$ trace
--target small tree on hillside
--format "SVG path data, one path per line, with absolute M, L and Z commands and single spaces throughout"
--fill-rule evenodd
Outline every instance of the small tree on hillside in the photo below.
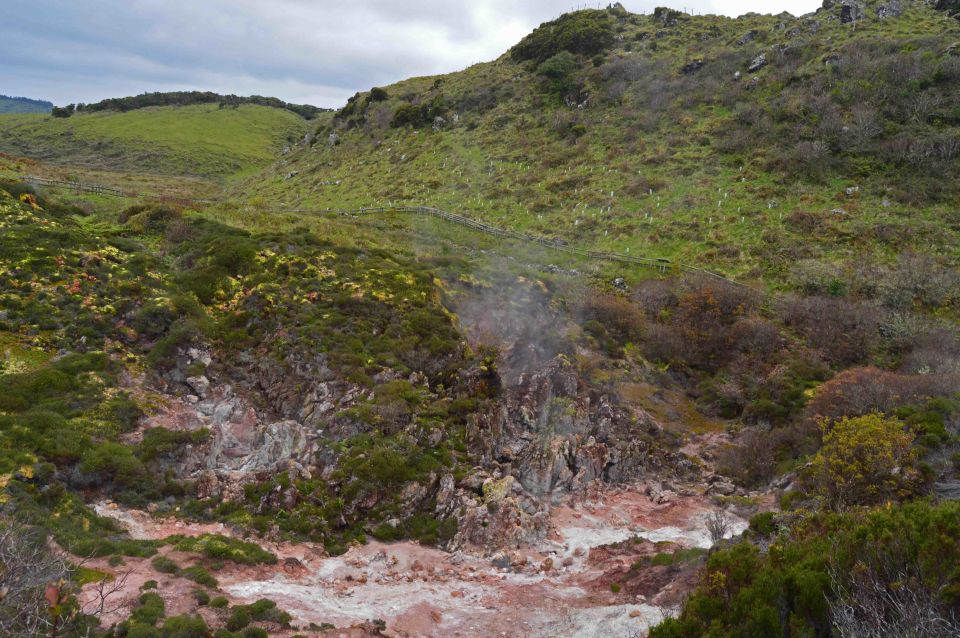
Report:
M 823 445 L 813 460 L 808 477 L 815 492 L 833 508 L 841 508 L 853 505 L 876 503 L 888 499 L 906 496 L 915 489 L 918 477 L 912 445 L 914 436 L 899 419 L 885 417 L 877 412 L 853 418 L 845 417 L 833 422 L 822 421 Z

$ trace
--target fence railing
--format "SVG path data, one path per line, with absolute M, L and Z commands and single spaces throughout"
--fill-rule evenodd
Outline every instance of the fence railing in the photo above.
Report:
M 86 183 L 77 181 L 61 180 L 28 175 L 20 177 L 22 181 L 30 183 L 49 187 L 70 189 L 78 192 L 82 192 L 107 195 L 119 197 L 136 197 L 136 194 L 127 192 L 100 184 Z

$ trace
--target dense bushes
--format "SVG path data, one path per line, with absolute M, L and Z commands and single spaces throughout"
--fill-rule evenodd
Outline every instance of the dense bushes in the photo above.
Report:
M 873 367 L 862 367 L 844 370 L 818 388 L 808 408 L 809 414 L 815 417 L 834 419 L 846 416 L 861 416 L 875 411 L 889 413 L 903 406 L 920 402 L 926 399 L 950 396 L 960 391 L 960 374 L 942 375 L 934 374 L 912 375 L 886 371 Z
M 171 536 L 167 540 L 173 543 L 177 551 L 185 551 L 196 552 L 212 559 L 229 560 L 241 564 L 249 565 L 264 564 L 277 564 L 277 558 L 274 554 L 264 549 L 255 543 L 240 540 L 216 534 L 206 534 L 192 537 Z
M 595 338 L 600 346 L 610 354 L 617 356 L 628 343 L 639 343 L 643 337 L 645 326 L 645 319 L 641 310 L 628 300 L 616 295 L 600 293 L 589 293 L 583 302 L 580 313 L 585 321 L 584 326 L 585 331 Z
M 935 602 L 929 610 L 933 617 L 948 618 L 960 602 L 960 573 L 956 569 L 960 555 L 960 504 L 951 501 L 935 507 L 922 501 L 896 508 L 838 514 L 819 514 L 794 519 L 787 533 L 775 538 L 765 553 L 746 541 L 712 553 L 707 562 L 704 577 L 676 619 L 669 619 L 651 630 L 650 638 L 699 638 L 705 636 L 781 636 L 789 630 L 793 635 L 828 636 L 833 622 L 829 606 L 860 572 L 873 574 L 881 588 L 913 587 Z M 905 582 L 896 580 L 904 574 L 916 575 L 916 580 Z
M 757 298 L 750 289 L 738 287 L 722 281 L 711 281 L 706 278 L 692 278 L 683 281 L 673 289 L 657 292 L 658 284 L 653 284 L 648 288 L 635 293 L 635 297 L 651 318 L 658 320 L 659 327 L 651 327 L 650 338 L 643 343 L 645 354 L 651 358 L 714 373 L 736 354 L 735 341 L 747 343 L 754 339 L 761 339 L 766 327 L 758 322 L 745 323 L 757 306 Z M 661 294 L 658 298 L 647 297 L 648 293 Z
M 550 91 L 556 95 L 561 97 L 570 92 L 573 88 L 572 76 L 579 66 L 576 57 L 568 51 L 564 50 L 548 58 L 538 65 L 537 72 L 546 79 Z
M 858 504 L 871 504 L 892 499 L 900 500 L 913 494 L 919 485 L 919 477 L 914 467 L 915 457 L 911 446 L 914 436 L 901 421 L 875 413 L 864 416 L 840 419 L 834 422 L 823 422 L 823 444 L 813 459 L 807 476 L 814 492 L 831 507 L 842 508 Z
M 390 124 L 394 128 L 406 126 L 417 128 L 434 125 L 436 118 L 441 118 L 447 114 L 448 108 L 444 97 L 439 95 L 429 99 L 425 99 L 417 103 L 403 102 L 395 111 Z
M 76 111 L 93 112 L 108 110 L 126 111 L 155 106 L 185 106 L 195 104 L 217 103 L 223 106 L 238 106 L 242 104 L 253 104 L 289 110 L 307 119 L 315 118 L 317 114 L 330 110 L 308 105 L 291 104 L 273 97 L 254 96 L 242 97 L 234 95 L 222 95 L 211 92 L 189 91 L 177 91 L 175 92 L 154 92 L 121 98 L 110 98 L 96 103 L 76 105 Z
M 601 10 L 582 10 L 565 14 L 556 20 L 542 24 L 510 50 L 511 58 L 516 61 L 535 60 L 538 64 L 562 51 L 589 56 L 602 52 L 613 44 L 615 35 L 609 12 Z

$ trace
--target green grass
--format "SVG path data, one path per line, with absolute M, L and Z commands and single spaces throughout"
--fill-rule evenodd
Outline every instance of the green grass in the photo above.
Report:
M 509 228 L 562 239 L 589 248 L 678 260 L 746 279 L 785 282 L 799 259 L 854 264 L 864 256 L 881 264 L 903 249 L 933 252 L 955 260 L 958 243 L 955 209 L 958 193 L 949 185 L 956 158 L 934 170 L 915 171 L 882 158 L 882 146 L 901 134 L 920 139 L 958 134 L 952 106 L 955 84 L 944 80 L 957 66 L 942 51 L 960 35 L 958 22 L 918 4 L 908 4 L 902 18 L 882 21 L 871 18 L 853 29 L 819 15 L 816 33 L 808 20 L 751 14 L 736 20 L 717 16 L 682 17 L 678 25 L 665 27 L 650 16 L 610 18 L 622 39 L 599 57 L 600 66 L 584 56 L 575 77 L 589 99 L 583 109 L 564 106 L 543 85 L 534 65 L 516 63 L 507 56 L 448 75 L 410 79 L 385 87 L 387 100 L 370 101 L 361 93 L 331 125 L 321 124 L 316 145 L 297 148 L 280 162 L 230 190 L 236 201 L 255 210 L 373 206 L 387 203 L 432 205 Z M 833 140 L 825 176 L 784 169 L 796 141 L 818 139 L 828 133 L 815 127 L 824 115 L 803 110 L 824 92 L 844 126 L 855 120 L 854 107 L 871 100 L 889 78 L 859 78 L 854 66 L 835 70 L 822 59 L 836 51 L 845 59 L 886 56 L 892 51 L 926 66 L 914 84 L 892 81 L 897 100 L 880 101 L 882 133 L 861 150 L 842 137 Z M 444 101 L 446 123 L 437 131 L 429 125 L 391 127 L 395 113 Z M 943 106 L 922 122 L 890 114 L 924 91 L 941 96 Z M 641 76 L 627 81 L 622 96 L 611 97 L 619 64 L 636 66 Z M 765 51 L 771 64 L 755 74 L 744 72 L 751 57 Z M 703 57 L 706 66 L 693 76 L 679 72 L 684 61 Z M 757 127 L 742 123 L 752 108 L 760 113 Z M 741 47 L 735 40 L 752 29 L 759 35 Z M 815 226 L 802 226 L 797 214 L 812 214 Z M 789 46 L 782 59 L 773 46 Z M 854 196 L 844 194 L 847 187 L 860 187 Z M 332 132 L 340 143 L 328 143 Z
M 225 177 L 239 173 L 248 173 L 272 161 L 285 145 L 303 136 L 308 127 L 307 121 L 290 111 L 253 105 L 220 109 L 216 104 L 179 107 L 152 107 L 122 113 L 110 111 L 77 114 L 69 118 L 59 118 L 38 114 L 0 116 L 0 151 L 72 166 L 150 173 Z

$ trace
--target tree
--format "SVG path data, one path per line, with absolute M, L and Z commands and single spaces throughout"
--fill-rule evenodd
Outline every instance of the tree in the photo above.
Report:
M 885 417 L 877 412 L 866 415 L 852 418 L 845 417 L 833 422 L 822 421 L 823 445 L 811 463 L 809 475 L 814 491 L 832 507 L 839 509 L 851 505 L 876 503 L 888 499 L 902 497 L 912 492 L 919 475 L 913 466 L 915 460 L 911 445 L 914 437 L 897 418 Z
M 51 111 L 51 116 L 59 118 L 68 118 L 74 114 L 75 108 L 75 104 L 71 104 L 65 107 L 53 107 Z
M 29 638 L 49 633 L 58 622 L 57 608 L 62 602 L 62 588 L 69 575 L 68 567 L 65 561 L 48 550 L 44 539 L 37 534 L 17 524 L 0 521 L 0 635 Z
M 92 595 L 88 603 L 81 606 L 76 599 L 77 587 L 71 577 L 78 566 L 71 566 L 63 556 L 51 550 L 44 535 L 15 521 L 0 519 L 0 636 L 12 638 L 35 638 L 39 636 L 64 636 L 80 633 L 97 623 L 96 617 L 115 612 L 123 603 L 116 595 L 124 586 L 130 572 L 114 577 L 106 574 L 92 585 Z

